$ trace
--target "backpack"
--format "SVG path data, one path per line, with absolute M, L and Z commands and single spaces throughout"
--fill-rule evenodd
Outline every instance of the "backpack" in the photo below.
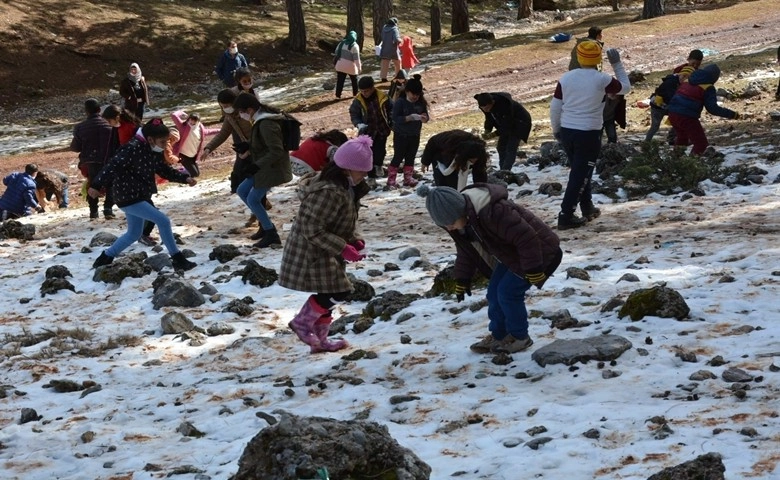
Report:
M 289 114 L 282 112 L 282 114 L 285 118 L 280 121 L 282 129 L 283 145 L 286 151 L 294 151 L 299 149 L 301 140 L 301 128 L 302 123 Z

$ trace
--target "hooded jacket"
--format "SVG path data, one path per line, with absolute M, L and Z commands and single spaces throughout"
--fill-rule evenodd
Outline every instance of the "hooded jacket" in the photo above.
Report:
M 289 182 L 293 178 L 291 165 L 288 151 L 284 147 L 280 120 L 285 119 L 282 115 L 265 112 L 259 112 L 254 115 L 250 138 L 250 156 L 253 166 L 257 168 L 254 174 L 254 188 L 266 188 L 266 189 Z
M 17 172 L 7 175 L 3 180 L 3 184 L 7 187 L 0 200 L 0 210 L 6 210 L 18 216 L 26 216 L 31 214 L 39 205 L 37 201 L 35 193 L 36 189 L 36 182 L 34 178 L 25 172 Z
M 381 34 L 381 48 L 379 56 L 384 59 L 399 59 L 399 52 L 398 48 L 400 44 L 401 40 L 400 32 L 396 24 L 392 22 L 387 22 L 383 27 Z
M 710 114 L 730 119 L 736 118 L 737 113 L 727 108 L 721 107 L 717 104 L 716 90 L 714 86 L 720 75 L 720 68 L 715 64 L 710 64 L 693 72 L 690 76 L 687 83 L 683 83 L 677 90 L 668 105 L 668 111 L 685 117 L 700 118 L 703 109 L 705 108 Z
M 495 102 L 489 113 L 484 111 L 485 119 L 484 127 L 487 134 L 495 128 L 499 136 L 506 135 L 516 135 L 525 142 L 527 142 L 532 125 L 532 120 L 529 112 L 518 102 L 512 99 L 510 93 L 500 92 L 492 92 L 490 94 Z
M 466 200 L 467 225 L 463 232 L 455 231 L 449 232 L 456 244 L 457 254 L 453 275 L 457 279 L 471 279 L 477 269 L 489 279 L 492 274 L 492 262 L 497 261 L 503 264 L 514 274 L 522 277 L 526 274 L 544 272 L 549 278 L 561 263 L 562 255 L 558 237 L 547 224 L 525 208 L 509 200 L 507 188 L 497 185 L 479 183 L 465 188 L 462 192 Z

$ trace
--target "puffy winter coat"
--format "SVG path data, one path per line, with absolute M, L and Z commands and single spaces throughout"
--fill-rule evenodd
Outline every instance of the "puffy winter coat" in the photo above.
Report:
M 479 137 L 463 130 L 452 130 L 439 133 L 429 138 L 426 144 L 421 157 L 421 165 L 432 166 L 434 181 L 437 186 L 447 186 L 458 189 L 458 172 L 454 172 L 449 175 L 443 175 L 440 165 L 449 167 L 456 156 L 461 145 L 466 142 L 475 142 L 486 143 Z M 486 161 L 479 159 L 471 168 L 473 183 L 482 183 L 487 182 Z
M 715 64 L 710 64 L 693 72 L 690 76 L 687 83 L 683 83 L 677 90 L 668 105 L 668 112 L 688 117 L 699 118 L 705 107 L 710 114 L 730 119 L 737 117 L 736 112 L 718 105 L 714 84 L 719 78 L 721 69 Z
M 401 41 L 401 36 L 398 27 L 393 23 L 386 23 L 383 27 L 381 34 L 381 44 L 380 57 L 384 59 L 399 59 L 399 53 L 398 48 Z
M 349 75 L 358 75 L 362 69 L 362 64 L 360 55 L 358 42 L 353 42 L 351 47 L 347 46 L 346 42 L 343 39 L 338 45 L 334 52 L 336 56 L 335 70 Z
M 341 254 L 346 244 L 360 238 L 357 227 L 359 199 L 368 191 L 357 187 L 350 188 L 322 179 L 320 174 L 302 177 L 300 182 L 298 195 L 301 201 L 300 207 L 285 245 L 279 275 L 279 284 L 284 287 L 299 291 L 323 293 L 334 293 L 352 291 L 352 285 L 346 275 L 345 264 Z
M 288 151 L 284 149 L 282 133 L 280 120 L 285 117 L 277 114 L 265 113 L 258 113 L 255 117 L 250 137 L 250 150 L 252 165 L 258 169 L 254 174 L 254 188 L 269 188 L 289 182 L 293 177 Z
M 35 193 L 36 189 L 36 183 L 33 177 L 24 172 L 17 172 L 8 175 L 3 179 L 3 183 L 7 187 L 0 200 L 0 210 L 5 210 L 19 216 L 26 216 L 31 214 L 39 205 L 37 201 Z

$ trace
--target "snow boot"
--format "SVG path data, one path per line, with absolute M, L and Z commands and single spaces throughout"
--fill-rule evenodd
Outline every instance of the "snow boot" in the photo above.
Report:
M 321 352 L 334 352 L 345 348 L 349 345 L 345 340 L 341 339 L 330 341 L 328 337 L 330 326 L 333 320 L 329 311 L 328 313 L 317 320 L 314 325 L 314 331 L 319 340 L 319 346 L 317 351 L 312 346 L 312 353 Z
M 567 214 L 563 212 L 560 212 L 557 221 L 557 227 L 559 231 L 577 228 L 584 226 L 588 221 L 584 218 L 578 217 L 571 213 Z
M 108 265 L 112 263 L 114 259 L 115 258 L 108 255 L 107 255 L 105 251 L 101 253 L 101 254 L 95 261 L 93 264 L 93 268 L 99 268 L 97 267 Z
M 265 232 L 265 231 L 262 226 L 259 226 L 259 227 L 256 233 L 252 234 L 249 238 L 252 240 L 260 240 L 263 236 Z
M 398 171 L 398 168 L 394 166 L 390 166 L 388 169 L 387 178 L 387 189 L 397 189 L 396 179 Z
M 181 251 L 171 256 L 172 265 L 175 270 L 181 270 L 185 271 L 193 269 L 197 264 L 186 259 L 183 252 Z
M 413 176 L 414 168 L 413 166 L 404 166 L 403 171 L 403 185 L 407 187 L 415 187 L 418 182 Z
M 314 295 L 311 295 L 298 313 L 288 325 L 289 328 L 294 331 L 300 340 L 310 346 L 313 353 L 321 351 L 320 340 L 315 330 L 315 323 L 322 317 L 329 314 L 329 310 L 325 309 L 316 302 Z
M 375 178 L 380 178 L 384 177 L 384 170 L 382 165 L 374 165 L 374 174 Z
M 269 247 L 273 245 L 281 245 L 281 241 L 277 231 L 275 228 L 265 231 L 261 239 L 253 245 L 253 247 L 260 248 L 265 248 Z
M 583 216 L 587 221 L 591 221 L 600 216 L 601 212 L 599 208 L 595 207 L 593 202 L 586 203 L 580 204 L 580 208 Z

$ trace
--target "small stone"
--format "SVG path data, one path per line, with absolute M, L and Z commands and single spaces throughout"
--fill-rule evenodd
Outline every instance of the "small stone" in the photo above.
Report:
M 600 433 L 598 429 L 593 428 L 588 430 L 582 434 L 584 437 L 592 439 L 596 439 L 600 438 Z

